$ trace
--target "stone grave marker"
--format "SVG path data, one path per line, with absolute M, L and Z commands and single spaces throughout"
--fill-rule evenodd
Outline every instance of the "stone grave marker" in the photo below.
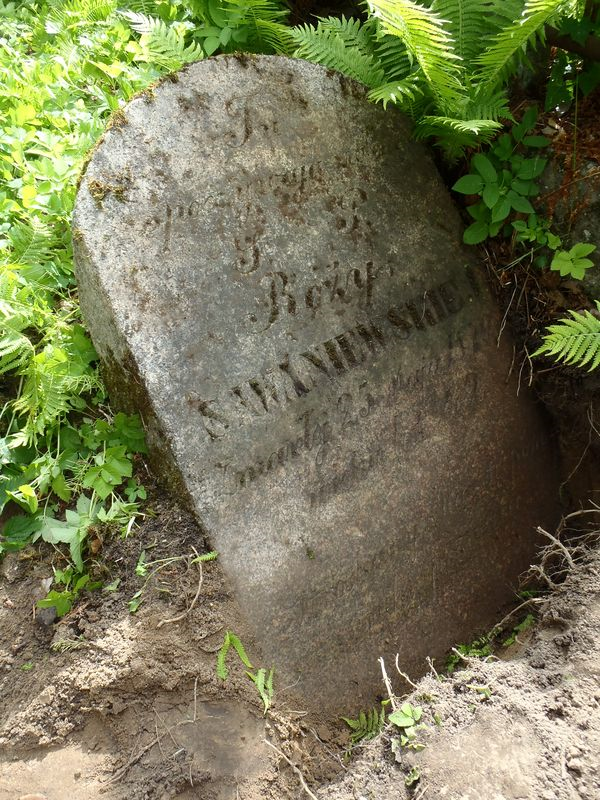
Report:
M 459 217 L 427 151 L 412 140 L 405 117 L 368 103 L 363 88 L 321 67 L 283 57 L 227 57 L 198 62 L 128 105 L 97 148 L 81 183 L 73 223 L 82 308 L 104 367 L 115 405 L 142 413 L 158 474 L 186 494 L 219 557 L 263 652 L 263 665 L 274 665 L 280 686 L 293 683 L 310 705 L 339 710 L 368 705 L 383 688 L 377 658 L 399 655 L 402 667 L 413 674 L 424 669 L 426 655 L 437 655 L 492 621 L 534 553 L 534 525 L 553 525 L 557 484 L 553 453 L 537 408 L 511 372 L 512 346 L 505 333 L 497 344 L 501 321 L 472 250 L 462 247 Z

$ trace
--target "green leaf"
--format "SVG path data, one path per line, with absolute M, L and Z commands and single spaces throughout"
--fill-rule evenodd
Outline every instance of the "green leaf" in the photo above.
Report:
M 73 605 L 74 595 L 72 592 L 68 591 L 58 592 L 53 590 L 47 593 L 46 598 L 38 601 L 36 606 L 39 608 L 44 608 L 55 607 L 58 618 L 62 617 L 70 611 Z
M 596 250 L 596 245 L 592 244 L 580 243 L 576 243 L 569 251 L 569 255 L 573 258 L 579 258 L 584 257 Z
M 498 178 L 497 172 L 489 159 L 484 154 L 478 153 L 472 157 L 471 164 L 477 171 L 486 183 L 490 183 L 497 182 Z
M 523 140 L 523 144 L 529 147 L 538 148 L 546 147 L 550 144 L 550 140 L 543 136 L 526 136 Z
M 412 716 L 406 714 L 399 710 L 397 710 L 388 715 L 388 721 L 401 728 L 409 728 L 413 726 L 415 721 Z
M 532 159 L 524 159 L 519 168 L 517 174 L 517 178 L 525 180 L 531 180 L 541 175 L 546 165 L 548 159 L 536 157 Z
M 31 542 L 32 538 L 39 532 L 42 526 L 42 521 L 39 517 L 29 516 L 19 514 L 11 517 L 5 522 L 2 528 L 2 538 L 0 541 L 0 552 L 13 552 L 21 549 Z
M 534 181 L 524 181 L 516 178 L 511 181 L 511 189 L 516 192 L 524 196 L 530 195 L 531 190 L 535 188 L 536 193 L 537 192 L 537 188 L 533 182 Z
M 453 190 L 463 194 L 479 194 L 483 188 L 484 183 L 480 175 L 468 174 L 461 177 L 452 187 Z
M 500 195 L 500 191 L 499 187 L 497 183 L 487 183 L 484 187 L 482 197 L 485 204 L 490 210 L 495 206 L 499 199 Z
M 501 197 L 497 204 L 492 210 L 492 222 L 500 222 L 504 220 L 509 215 L 511 208 L 511 204 L 510 200 L 506 197 Z
M 55 494 L 61 499 L 66 502 L 70 500 L 72 493 L 67 484 L 64 474 L 61 472 L 58 476 L 53 479 L 51 483 L 51 487 Z
M 487 223 L 483 221 L 476 221 L 467 227 L 463 235 L 463 241 L 467 244 L 475 245 L 483 241 L 488 237 L 489 227 Z
M 507 197 L 513 209 L 519 212 L 530 214 L 535 212 L 529 200 L 513 191 L 510 191 Z
M 220 37 L 214 37 L 210 36 L 203 40 L 203 48 L 207 56 L 211 56 L 220 46 Z

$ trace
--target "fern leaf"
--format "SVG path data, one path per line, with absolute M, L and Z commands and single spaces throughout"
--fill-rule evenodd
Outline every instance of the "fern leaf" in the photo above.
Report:
M 285 9 L 275 0 L 223 0 L 223 9 L 227 26 L 233 28 L 244 29 L 247 33 L 244 43 L 244 49 L 252 52 L 271 52 L 286 53 L 291 52 L 293 45 L 293 40 L 290 34 L 290 30 L 284 23 L 289 13 L 289 9 Z
M 426 136 L 437 135 L 449 131 L 467 135 L 472 135 L 478 137 L 491 137 L 503 127 L 498 121 L 487 119 L 477 119 L 465 120 L 446 117 L 429 115 L 424 117 L 420 120 L 416 130 L 417 138 L 425 138 Z
M 564 363 L 582 368 L 587 366 L 589 371 L 595 370 L 600 364 L 600 320 L 587 310 L 582 313 L 570 310 L 571 317 L 564 318 L 557 323 L 548 327 L 541 346 L 533 355 L 546 355 Z M 600 312 L 600 301 L 596 301 L 598 312 Z
M 461 85 L 459 81 L 459 56 L 455 53 L 453 39 L 445 28 L 445 21 L 429 9 L 409 0 L 368 0 L 368 6 L 372 15 L 379 20 L 381 29 L 384 33 L 399 37 L 406 47 L 408 54 L 419 66 L 431 92 L 441 107 L 452 107 L 458 102 L 461 95 Z
M 407 100 L 414 101 L 417 95 L 422 93 L 418 78 L 415 74 L 403 80 L 386 83 L 371 90 L 368 96 L 371 101 L 376 102 L 382 102 L 385 109 L 390 102 L 401 106 L 405 105 Z
M 497 86 L 510 70 L 516 56 L 524 52 L 527 45 L 537 36 L 543 37 L 544 26 L 555 18 L 565 4 L 563 0 L 527 0 L 520 16 L 512 23 L 497 33 L 492 44 L 476 58 L 479 66 L 479 78 L 485 84 Z
M 455 44 L 455 51 L 469 70 L 470 64 L 483 50 L 487 41 L 514 20 L 522 10 L 522 0 L 434 0 L 431 7 L 433 12 L 446 21 L 446 26 Z
M 216 669 L 216 673 L 219 678 L 224 681 L 228 678 L 228 670 L 225 663 L 226 658 L 231 645 L 229 630 L 227 631 L 224 638 L 224 641 L 217 655 Z
M 379 86 L 384 78 L 384 73 L 369 43 L 364 42 L 359 38 L 355 25 L 337 25 L 329 19 L 320 21 L 316 27 L 308 24 L 298 26 L 292 30 L 292 35 L 297 47 L 294 56 L 312 61 L 336 70 L 372 88 Z
M 403 41 L 396 36 L 386 35 L 380 35 L 377 40 L 375 50 L 378 59 L 385 74 L 385 78 L 386 82 L 400 81 L 406 78 L 410 73 L 415 71 L 412 56 L 409 54 Z
M 240 659 L 244 665 L 249 669 L 254 669 L 246 653 L 245 649 L 240 640 L 234 633 L 228 631 L 231 645 L 233 646 Z
M 168 25 L 162 20 L 133 12 L 122 12 L 122 16 L 126 18 L 133 29 L 141 34 L 139 42 L 139 48 L 134 57 L 134 61 L 148 63 L 170 70 L 178 69 L 185 64 L 203 58 L 203 48 L 198 44 L 186 45 L 185 38 L 186 29 L 176 23 Z
M 52 257 L 52 250 L 55 242 L 48 228 L 36 218 L 32 218 L 30 224 L 18 221 L 14 222 L 9 232 L 8 237 L 12 250 L 9 263 L 16 264 L 27 263 L 27 264 L 48 262 Z

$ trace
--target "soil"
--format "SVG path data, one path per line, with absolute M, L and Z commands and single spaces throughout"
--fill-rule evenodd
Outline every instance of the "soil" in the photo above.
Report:
M 265 717 L 259 696 L 240 663 L 229 657 L 230 675 L 224 684 L 216 675 L 216 656 L 228 628 L 238 633 L 251 658 L 256 653 L 217 561 L 196 565 L 189 563 L 196 550 L 202 552 L 202 534 L 190 516 L 165 496 L 154 503 L 157 517 L 147 520 L 130 538 L 103 542 L 93 573 L 106 586 L 120 580 L 115 591 L 98 590 L 85 594 L 68 614 L 58 621 L 51 610 L 35 610 L 35 600 L 45 596 L 53 565 L 65 567 L 55 552 L 24 551 L 6 556 L 0 568 L 0 800 L 15 800 L 29 794 L 53 800 L 71 799 L 144 800 L 168 798 L 223 800 L 297 797 L 298 781 L 290 769 L 279 771 L 280 757 L 263 741 L 268 738 L 302 765 L 308 780 L 321 783 L 340 771 L 339 756 L 348 740 L 340 726 L 309 717 L 295 703 L 290 691 L 278 686 L 275 706 Z M 180 556 L 147 584 L 138 611 L 131 615 L 127 603 L 145 583 L 134 571 L 143 550 L 148 561 Z M 203 575 L 199 602 L 185 616 Z M 183 613 L 183 620 L 160 624 Z
M 277 686 L 273 706 L 265 717 L 256 689 L 231 655 L 229 679 L 224 683 L 216 677 L 215 658 L 227 628 L 239 634 L 251 658 L 257 655 L 216 560 L 199 566 L 190 563 L 203 538 L 193 519 L 164 496 L 153 503 L 157 513 L 129 537 L 103 541 L 95 570 L 106 586 L 120 579 L 117 589 L 88 592 L 62 620 L 34 608 L 60 558 L 55 552 L 25 551 L 7 556 L 0 569 L 0 697 L 0 800 L 72 800 L 167 800 L 259 800 L 308 797 L 297 770 L 318 800 L 400 800 L 423 797 L 468 800 L 597 800 L 600 794 L 597 754 L 600 748 L 600 555 L 591 552 L 544 604 L 537 627 L 529 640 L 512 647 L 508 659 L 472 660 L 450 678 L 423 677 L 408 700 L 424 709 L 419 741 L 427 745 L 420 753 L 402 748 L 398 763 L 391 749 L 391 730 L 365 745 L 355 747 L 350 762 L 344 757 L 349 747 L 348 729 L 342 721 L 313 718 L 295 701 L 291 689 Z M 138 612 L 130 614 L 127 603 L 145 582 L 134 570 L 143 549 L 148 561 L 180 556 L 146 585 Z M 392 665 L 387 665 L 396 692 L 403 686 Z M 412 770 L 421 776 L 410 788 L 404 784 Z M 201 578 L 200 598 L 187 615 Z M 159 624 L 182 614 L 183 620 Z

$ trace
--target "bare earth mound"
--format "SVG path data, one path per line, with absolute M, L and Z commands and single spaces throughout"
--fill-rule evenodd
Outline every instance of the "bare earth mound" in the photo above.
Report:
M 293 688 L 276 685 L 274 705 L 266 719 L 254 687 L 233 659 L 226 685 L 215 677 L 215 656 L 227 628 L 240 634 L 256 667 L 261 657 L 240 625 L 239 616 L 217 563 L 204 564 L 199 601 L 182 621 L 158 625 L 188 609 L 199 585 L 199 571 L 183 558 L 167 566 L 146 587 L 138 614 L 130 615 L 126 603 L 144 584 L 134 569 L 143 548 L 149 561 L 188 554 L 202 539 L 190 517 L 164 501 L 157 519 L 147 521 L 136 537 L 104 544 L 103 563 L 113 563 L 103 582 L 122 579 L 116 591 L 90 593 L 64 619 L 54 623 L 32 614 L 33 600 L 43 595 L 42 581 L 51 575 L 50 560 L 12 556 L 2 563 L 0 585 L 0 699 L 0 800 L 16 800 L 31 793 L 52 800 L 165 800 L 169 798 L 216 800 L 248 800 L 308 797 L 295 770 L 264 741 L 269 740 L 299 768 L 318 800 L 402 800 L 406 798 L 457 800 L 595 800 L 600 796 L 598 753 L 600 749 L 600 555 L 593 554 L 544 605 L 536 632 L 509 661 L 473 661 L 451 679 L 424 678 L 408 700 L 423 707 L 426 727 L 418 736 L 427 746 L 421 753 L 403 752 L 397 764 L 390 748 L 391 731 L 354 752 L 360 754 L 347 766 L 342 762 L 348 736 L 340 721 L 310 718 L 293 698 Z M 408 789 L 404 783 L 410 771 L 422 777 Z

